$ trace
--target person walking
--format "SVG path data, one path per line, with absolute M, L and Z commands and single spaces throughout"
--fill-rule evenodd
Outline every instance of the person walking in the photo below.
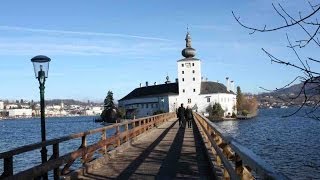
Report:
M 188 128 L 191 128 L 191 124 L 193 119 L 193 114 L 192 110 L 188 105 L 185 111 L 185 118 L 187 122 Z
M 183 102 L 179 108 L 178 107 L 177 115 L 179 122 L 179 127 L 184 127 L 185 115 L 185 108 L 183 106 Z

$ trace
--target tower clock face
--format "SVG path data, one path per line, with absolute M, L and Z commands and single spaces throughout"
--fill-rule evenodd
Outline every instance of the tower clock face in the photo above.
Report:
M 185 64 L 187 68 L 190 68 L 191 64 L 189 63 L 187 63 Z

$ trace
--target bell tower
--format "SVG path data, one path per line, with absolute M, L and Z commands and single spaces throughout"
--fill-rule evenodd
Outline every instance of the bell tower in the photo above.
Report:
M 199 59 L 195 58 L 196 52 L 196 51 L 192 46 L 191 36 L 189 32 L 188 30 L 185 39 L 186 43 L 186 47 L 182 50 L 182 55 L 184 58 L 177 61 L 178 68 L 178 72 L 179 94 L 179 102 L 184 104 L 185 106 L 189 105 L 188 106 L 192 107 L 196 104 L 199 93 L 200 95 L 201 85 L 201 62 Z

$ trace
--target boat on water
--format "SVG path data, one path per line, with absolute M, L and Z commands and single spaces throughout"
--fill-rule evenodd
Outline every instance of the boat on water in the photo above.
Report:
M 288 106 L 282 105 L 284 106 L 280 106 L 280 108 L 288 108 Z

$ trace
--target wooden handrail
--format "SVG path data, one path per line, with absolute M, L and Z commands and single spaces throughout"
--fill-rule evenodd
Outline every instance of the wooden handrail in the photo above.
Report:
M 0 177 L 9 179 L 26 178 L 28 179 L 35 178 L 49 171 L 54 170 L 54 179 L 59 179 L 60 173 L 60 166 L 65 165 L 62 171 L 62 173 L 68 172 L 68 169 L 76 159 L 81 158 L 84 164 L 91 160 L 93 153 L 99 150 L 104 154 L 107 153 L 109 146 L 118 147 L 122 144 L 127 142 L 139 135 L 147 131 L 158 124 L 165 122 L 172 118 L 175 118 L 175 113 L 166 113 L 163 114 L 147 117 L 121 123 L 116 124 L 79 133 L 54 139 L 49 140 L 42 142 L 19 147 L 9 151 L 0 153 L 0 159 L 4 159 L 4 171 Z M 46 146 L 52 146 L 53 150 L 53 153 L 51 157 L 47 162 L 23 171 L 13 174 L 13 156 L 39 149 Z M 78 138 L 82 138 L 82 142 L 79 148 L 61 156 L 59 154 L 59 144 L 66 141 L 72 140 Z M 101 133 L 101 139 L 95 143 L 91 145 L 87 146 L 86 141 L 87 136 L 97 133 Z M 118 133 L 115 134 L 110 137 L 106 136 L 108 130 L 112 129 L 118 129 Z M 126 128 L 120 133 L 120 127 L 123 126 Z M 128 127 L 131 123 L 131 128 Z
M 232 137 L 226 136 L 222 134 L 223 131 L 204 116 L 198 113 L 195 113 L 195 121 L 198 128 L 204 132 L 204 138 L 208 140 L 211 147 L 211 151 L 215 152 L 216 159 L 214 159 L 215 163 L 213 163 L 219 165 L 221 161 L 223 166 L 217 167 L 222 169 L 224 173 L 224 179 L 254 179 L 252 171 L 262 179 L 289 179 L 289 178 L 280 173 L 277 173 L 276 170 L 269 165 L 263 160 L 255 154 L 250 150 L 243 146 L 234 139 Z

